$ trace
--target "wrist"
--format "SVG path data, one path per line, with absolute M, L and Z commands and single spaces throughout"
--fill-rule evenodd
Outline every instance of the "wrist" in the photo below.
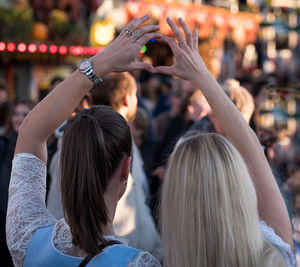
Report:
M 94 85 L 92 81 L 78 69 L 72 74 L 72 79 L 77 82 L 75 83 L 81 86 L 80 87 L 84 90 L 90 90 L 93 86 Z
M 102 76 L 107 73 L 111 71 L 109 68 L 108 60 L 106 60 L 104 56 L 100 53 L 90 58 L 93 68 L 97 76 L 101 78 L 101 76 Z
M 78 65 L 78 69 L 93 82 L 94 85 L 96 85 L 103 81 L 102 80 L 100 77 L 98 77 L 94 70 L 92 62 L 90 59 L 83 59 Z
M 209 104 L 210 104 L 210 100 L 211 102 L 221 90 L 222 93 L 223 91 L 213 75 L 207 70 L 207 72 L 203 73 L 204 72 L 198 73 L 196 74 L 198 74 L 193 81 L 194 84 L 201 90 Z
M 215 79 L 211 73 L 207 70 L 206 71 L 202 72 L 204 71 L 195 72 L 195 74 L 192 79 L 192 82 L 198 86 L 200 88 L 206 87 L 207 83 L 209 83 L 213 80 L 215 80 Z

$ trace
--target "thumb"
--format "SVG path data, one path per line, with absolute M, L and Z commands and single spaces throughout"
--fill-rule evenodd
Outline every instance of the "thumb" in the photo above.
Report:
M 134 70 L 144 70 L 149 72 L 153 72 L 155 71 L 154 67 L 150 64 L 145 62 L 133 62 L 130 64 L 130 68 Z
M 156 68 L 155 66 L 155 71 L 160 73 L 169 75 L 173 75 L 173 70 L 172 66 L 157 66 Z

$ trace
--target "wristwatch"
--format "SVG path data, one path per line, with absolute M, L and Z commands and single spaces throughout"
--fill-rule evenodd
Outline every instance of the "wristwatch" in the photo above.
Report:
M 102 80 L 101 78 L 97 76 L 92 66 L 91 60 L 89 59 L 85 59 L 78 64 L 78 69 L 90 79 L 95 85 L 100 83 Z

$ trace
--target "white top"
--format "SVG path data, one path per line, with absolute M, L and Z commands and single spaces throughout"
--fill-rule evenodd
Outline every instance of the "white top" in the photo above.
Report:
M 267 226 L 265 222 L 261 220 L 260 224 L 262 232 L 263 235 L 266 240 L 274 246 L 279 249 L 279 250 L 282 254 L 287 264 L 287 267 L 296 267 L 296 261 L 294 255 L 292 254 L 290 245 L 283 241 L 274 231 L 271 227 Z
M 22 153 L 15 156 L 13 162 L 9 191 L 9 195 L 7 217 L 6 227 L 7 243 L 15 266 L 23 266 L 24 261 L 31 237 L 38 228 L 55 224 L 53 238 L 53 243 L 56 249 L 65 254 L 69 255 L 73 247 L 71 233 L 68 225 L 64 219 L 57 221 L 45 206 L 46 184 L 46 165 L 34 155 L 27 153 Z M 128 267 L 147 266 L 160 267 L 161 265 L 157 259 L 147 252 L 138 252 L 136 257 L 128 264 Z M 109 236 L 108 239 L 116 239 L 126 244 L 127 242 L 122 238 L 114 236 Z
M 68 224 L 62 219 L 58 221 L 53 216 L 48 210 L 45 205 L 46 183 L 46 167 L 44 163 L 34 155 L 26 153 L 16 155 L 13 161 L 11 180 L 10 181 L 6 229 L 7 233 L 7 243 L 15 266 L 23 266 L 24 261 L 31 237 L 38 228 L 55 224 L 53 238 L 53 243 L 56 249 L 67 255 L 73 247 L 72 238 Z M 263 235 L 270 243 L 278 248 L 284 257 L 288 267 L 295 267 L 296 265 L 290 246 L 277 236 L 273 229 L 269 227 L 263 222 L 261 222 L 261 227 Z M 140 252 L 128 265 L 128 267 L 141 267 L 146 266 L 157 267 L 162 266 L 157 259 L 147 252 Z M 114 236 L 109 236 L 108 239 L 116 239 L 123 243 L 127 243 L 124 239 Z

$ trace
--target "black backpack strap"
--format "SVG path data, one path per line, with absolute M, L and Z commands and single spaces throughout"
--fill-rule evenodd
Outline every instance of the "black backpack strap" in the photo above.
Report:
M 94 254 L 91 254 L 85 257 L 82 261 L 78 267 L 82 267 L 86 266 L 91 259 L 102 252 L 103 250 L 104 249 L 109 246 L 117 244 L 122 244 L 121 242 L 114 240 L 110 240 L 100 245 L 99 246 L 99 252 Z

